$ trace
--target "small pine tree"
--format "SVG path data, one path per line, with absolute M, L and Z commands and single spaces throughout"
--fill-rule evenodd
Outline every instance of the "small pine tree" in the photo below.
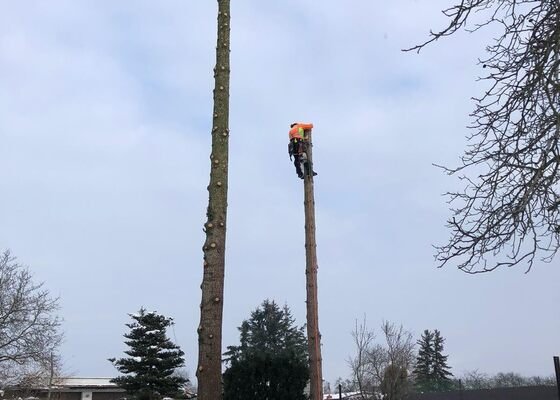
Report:
M 229 365 L 224 374 L 224 400 L 282 400 L 286 399 L 295 400 L 303 400 L 307 398 L 303 393 L 309 377 L 308 364 L 307 341 L 302 327 L 297 327 L 288 306 L 281 308 L 273 301 L 265 300 L 259 308 L 252 312 L 249 320 L 245 320 L 239 328 L 240 334 L 240 346 L 228 346 L 228 351 L 224 354 Z
M 156 400 L 166 397 L 173 397 L 180 393 L 180 388 L 186 383 L 186 379 L 174 374 L 176 369 L 184 365 L 183 351 L 166 337 L 166 329 L 173 324 L 172 319 L 141 308 L 138 314 L 130 314 L 133 322 L 125 325 L 131 330 L 124 335 L 129 350 L 124 352 L 130 357 L 117 359 L 113 358 L 108 360 L 122 373 L 127 375 L 116 377 L 110 381 L 126 390 L 128 394 L 139 400 Z
M 433 343 L 433 354 L 432 375 L 435 386 L 435 390 L 440 391 L 450 390 L 453 386 L 453 382 L 451 378 L 454 375 L 450 372 L 450 368 L 447 363 L 448 355 L 443 355 L 444 345 L 445 340 L 441 335 L 440 331 L 436 329 L 434 332 Z
M 413 371 L 415 389 L 420 392 L 429 392 L 433 390 L 434 386 L 432 372 L 433 358 L 434 360 L 433 347 L 434 333 L 428 330 L 425 330 L 417 342 L 419 349 L 414 370 Z

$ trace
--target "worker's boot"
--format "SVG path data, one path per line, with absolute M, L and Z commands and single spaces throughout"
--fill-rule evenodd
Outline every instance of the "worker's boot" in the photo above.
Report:
M 296 172 L 299 178 L 303 179 L 304 175 L 301 167 L 301 163 L 298 162 L 295 164 L 296 168 Z
M 304 164 L 304 169 L 306 174 L 308 175 L 317 176 L 317 174 L 313 169 L 311 165 L 308 161 L 305 161 Z

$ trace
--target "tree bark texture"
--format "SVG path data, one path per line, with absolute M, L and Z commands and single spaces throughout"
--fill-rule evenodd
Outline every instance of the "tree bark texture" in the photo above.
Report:
M 305 235 L 306 266 L 307 316 L 307 327 L 308 347 L 310 362 L 310 400 L 323 400 L 322 377 L 321 336 L 319 331 L 318 316 L 317 260 L 315 230 L 315 209 L 314 194 L 312 152 L 312 142 L 311 129 L 305 133 L 308 138 L 307 155 L 309 164 L 308 173 L 305 173 L 304 180 Z
M 213 111 L 212 141 L 210 182 L 208 187 L 209 197 L 205 227 L 206 239 L 203 246 L 204 260 L 202 285 L 201 316 L 198 329 L 199 353 L 197 372 L 199 400 L 217 400 L 222 399 L 221 357 L 222 353 L 222 322 L 225 262 L 228 171 L 229 107 L 230 49 L 230 0 L 218 0 L 218 17 L 216 59 L 216 65 L 214 69 L 215 85 L 213 95 L 214 104 Z

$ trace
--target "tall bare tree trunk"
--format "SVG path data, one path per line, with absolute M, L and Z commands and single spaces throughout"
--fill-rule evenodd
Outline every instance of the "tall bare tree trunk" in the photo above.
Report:
M 216 61 L 214 72 L 215 84 L 213 96 L 214 103 L 213 114 L 211 165 L 207 219 L 205 226 L 206 238 L 203 248 L 204 256 L 204 269 L 202 285 L 201 317 L 198 329 L 199 345 L 199 354 L 197 371 L 199 400 L 218 400 L 222 398 L 221 358 L 222 352 L 222 324 L 225 258 L 228 175 L 229 100 L 230 53 L 230 0 L 218 0 L 218 15 Z
M 307 317 L 307 327 L 308 347 L 310 362 L 310 400 L 323 400 L 322 376 L 321 337 L 319 330 L 318 317 L 317 261 L 315 231 L 315 209 L 313 175 L 312 150 L 312 142 L 311 129 L 304 134 L 308 137 L 307 153 L 309 169 L 305 172 L 304 183 L 305 230 L 306 266 Z

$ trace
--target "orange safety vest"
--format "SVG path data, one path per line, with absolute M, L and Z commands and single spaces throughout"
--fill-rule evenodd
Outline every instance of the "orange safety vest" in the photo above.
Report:
M 295 126 L 290 129 L 289 134 L 289 138 L 290 140 L 295 139 L 305 140 L 305 130 L 309 130 L 313 128 L 313 124 L 311 123 L 297 123 Z

